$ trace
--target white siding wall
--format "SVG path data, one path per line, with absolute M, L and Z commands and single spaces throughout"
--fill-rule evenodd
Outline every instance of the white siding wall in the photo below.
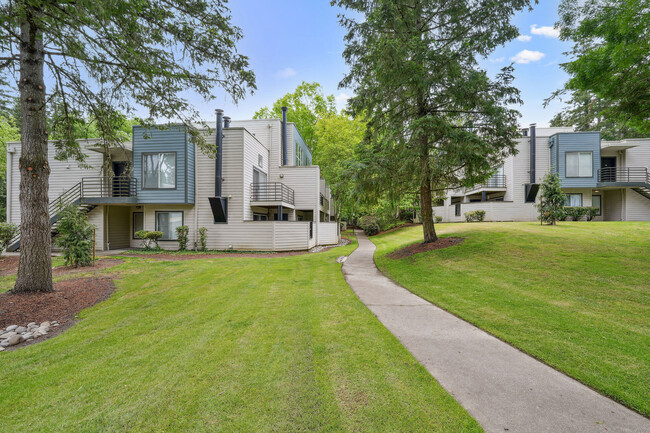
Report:
M 626 190 L 624 195 L 625 201 L 625 220 L 630 221 L 650 221 L 650 200 L 633 190 L 630 189 Z
M 469 211 L 482 210 L 486 211 L 485 221 L 537 221 L 537 211 L 532 203 L 495 202 L 490 201 L 484 202 L 462 203 L 460 216 L 456 217 L 454 205 L 446 206 L 434 207 L 435 215 L 443 217 L 443 222 L 464 222 L 465 218 L 464 213 Z
M 87 148 L 98 144 L 98 140 L 89 140 L 83 142 L 81 145 L 87 157 L 85 163 L 92 167 L 81 169 L 75 160 L 59 161 L 55 159 L 55 151 L 53 143 L 49 143 L 48 148 L 48 159 L 51 170 L 49 181 L 49 201 L 53 201 L 63 192 L 69 189 L 81 181 L 81 177 L 96 177 L 100 176 L 103 159 L 103 154 L 89 150 Z M 7 179 L 8 201 L 11 200 L 8 204 L 8 221 L 20 224 L 20 213 L 19 190 L 20 179 L 19 162 L 21 147 L 20 142 L 7 143 L 8 152 L 13 151 L 13 155 L 7 155 L 7 162 L 11 161 L 11 177 Z
M 89 223 L 95 226 L 95 243 L 97 251 L 104 251 L 104 206 L 99 206 L 88 213 L 88 219 Z
M 250 186 L 253 181 L 253 167 L 269 175 L 269 158 L 270 152 L 253 136 L 248 132 L 244 130 L 243 137 L 244 142 L 243 155 L 243 195 L 245 204 L 249 204 L 251 197 L 251 190 Z M 245 205 L 243 211 L 243 219 L 247 221 L 253 219 L 253 212 L 250 205 Z M 258 167 L 258 162 L 259 154 L 263 156 L 264 162 L 263 167 Z
M 320 245 L 328 245 L 337 244 L 339 240 L 338 231 L 338 223 L 334 222 L 326 222 L 324 223 L 319 223 L 319 234 L 318 241 Z

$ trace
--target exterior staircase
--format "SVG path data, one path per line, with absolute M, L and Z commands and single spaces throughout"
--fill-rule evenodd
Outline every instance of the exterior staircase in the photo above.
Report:
M 86 203 L 82 202 L 82 182 L 80 182 L 71 188 L 65 191 L 58 197 L 50 203 L 48 209 L 50 217 L 51 231 L 52 237 L 56 236 L 57 232 L 57 224 L 61 216 L 61 212 L 70 205 L 77 205 L 82 212 L 87 213 L 93 210 L 97 206 L 94 204 Z M 17 236 L 9 242 L 9 244 L 6 250 L 11 252 L 16 251 L 20 248 L 20 231 Z
M 635 191 L 646 198 L 650 200 L 650 179 L 649 182 L 644 186 L 637 187 L 631 188 Z

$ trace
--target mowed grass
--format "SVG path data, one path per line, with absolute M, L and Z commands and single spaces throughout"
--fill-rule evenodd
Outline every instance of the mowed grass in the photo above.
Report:
M 476 421 L 446 392 L 361 303 L 345 283 L 335 257 L 351 253 L 354 244 L 320 253 L 281 258 L 225 258 L 165 262 L 142 258 L 125 258 L 126 263 L 106 271 L 122 273 L 115 294 L 108 300 L 82 312 L 82 320 L 58 337 L 9 353 L 1 353 L 0 407 L 5 409 L 0 432 L 40 432 L 61 431 L 210 432 L 415 431 L 462 432 L 482 431 Z
M 466 237 L 460 245 L 419 254 L 399 260 L 388 259 L 387 253 L 422 239 L 422 227 L 411 227 L 371 238 L 377 246 L 375 260 L 384 273 L 413 292 L 504 340 L 586 384 L 647 416 L 650 415 L 650 223 L 614 222 L 563 222 L 556 226 L 541 226 L 537 223 L 482 223 L 437 225 L 437 232 L 443 236 Z

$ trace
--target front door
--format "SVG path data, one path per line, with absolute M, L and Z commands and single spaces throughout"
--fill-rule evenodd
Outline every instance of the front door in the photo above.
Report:
M 601 157 L 601 177 L 600 182 L 616 182 L 616 157 Z
M 114 176 L 112 180 L 112 197 L 129 197 L 129 180 L 125 177 L 127 165 L 127 163 L 123 161 L 119 161 L 117 162 L 113 162 L 112 165 Z

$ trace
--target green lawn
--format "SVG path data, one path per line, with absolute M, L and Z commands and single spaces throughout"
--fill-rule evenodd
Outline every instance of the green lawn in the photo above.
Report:
M 0 405 L 4 412 L 0 432 L 99 431 L 200 431 L 284 432 L 339 431 L 437 431 L 442 432 L 481 431 L 480 427 L 377 320 L 346 285 L 335 257 L 352 252 L 353 245 L 320 253 L 281 258 L 225 258 L 164 262 L 143 258 L 127 258 L 125 263 L 109 270 L 122 273 L 112 298 L 81 313 L 82 321 L 58 337 L 9 353 L 0 353 Z
M 371 238 L 378 248 L 374 258 L 381 270 L 409 290 L 478 326 L 603 393 L 648 416 L 650 409 L 650 223 L 614 222 L 565 222 L 555 226 L 541 226 L 537 223 L 498 223 L 442 224 L 436 226 L 440 235 L 466 237 L 460 245 L 396 260 L 386 258 L 387 253 L 422 239 L 422 227 L 411 227 Z

